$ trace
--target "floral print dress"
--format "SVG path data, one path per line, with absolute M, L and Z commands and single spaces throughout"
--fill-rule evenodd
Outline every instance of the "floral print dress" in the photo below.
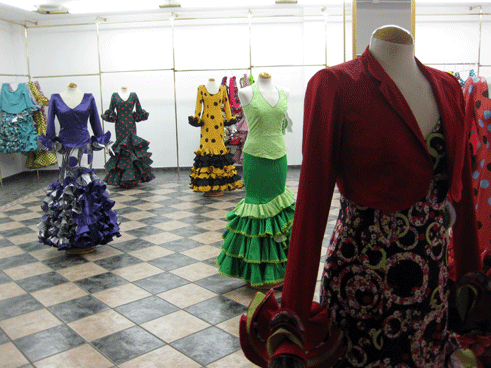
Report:
M 341 209 L 327 253 L 325 266 L 322 278 L 321 303 L 329 312 L 331 320 L 345 330 L 349 341 L 349 351 L 342 367 L 395 367 L 399 368 L 432 367 L 444 367 L 446 359 L 458 345 L 454 335 L 447 330 L 449 285 L 448 280 L 447 248 L 446 195 L 448 190 L 443 129 L 442 124 L 438 123 L 425 141 L 434 163 L 434 176 L 426 196 L 406 210 L 394 212 L 382 211 L 358 205 L 341 196 Z

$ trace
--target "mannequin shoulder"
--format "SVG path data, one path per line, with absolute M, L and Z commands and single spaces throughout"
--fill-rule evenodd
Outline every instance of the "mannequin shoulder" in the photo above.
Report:
M 252 86 L 248 86 L 243 88 L 238 91 L 238 95 L 241 103 L 243 106 L 248 105 L 252 99 L 253 95 L 253 91 Z

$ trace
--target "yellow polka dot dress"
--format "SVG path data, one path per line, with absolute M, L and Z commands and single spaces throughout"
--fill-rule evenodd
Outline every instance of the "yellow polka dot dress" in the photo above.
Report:
M 237 173 L 230 150 L 226 148 L 223 140 L 224 132 L 224 126 L 232 125 L 236 122 L 236 118 L 232 116 L 225 86 L 222 85 L 216 94 L 209 93 L 203 84 L 198 87 L 195 116 L 189 116 L 189 122 L 192 126 L 201 127 L 200 145 L 199 149 L 195 151 L 195 157 L 191 175 L 191 182 L 190 186 L 194 191 L 201 192 L 232 190 L 243 187 L 240 177 Z M 222 115 L 222 107 L 225 113 L 225 120 Z

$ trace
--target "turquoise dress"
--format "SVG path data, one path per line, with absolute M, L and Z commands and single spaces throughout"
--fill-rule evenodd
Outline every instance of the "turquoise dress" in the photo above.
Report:
M 286 188 L 287 159 L 283 133 L 287 107 L 286 93 L 278 89 L 279 99 L 276 105 L 272 106 L 264 99 L 257 85 L 253 83 L 253 99 L 243 110 L 249 125 L 249 133 L 244 148 L 243 172 L 246 195 L 226 217 L 228 221 L 227 228 L 222 236 L 224 240 L 221 253 L 218 257 L 219 273 L 223 275 L 244 280 L 253 287 L 268 287 L 280 284 L 284 280 L 289 242 L 295 206 L 295 197 L 293 192 Z

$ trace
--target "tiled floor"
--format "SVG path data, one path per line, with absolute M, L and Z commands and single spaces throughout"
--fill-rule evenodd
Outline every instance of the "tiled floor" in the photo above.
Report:
M 244 190 L 229 192 L 218 198 L 206 198 L 188 189 L 188 174 L 185 169 L 178 173 L 157 170 L 157 179 L 129 190 L 110 187 L 111 198 L 115 200 L 122 236 L 108 245 L 99 246 L 96 253 L 80 256 L 69 255 L 37 242 L 37 225 L 42 215 L 41 205 L 46 185 L 55 177 L 55 173 L 42 173 L 40 180 L 32 173 L 5 179 L 0 204 L 0 368 L 34 367 L 45 368 L 115 367 L 126 368 L 177 367 L 181 368 L 206 367 L 254 367 L 241 353 L 238 335 L 238 322 L 254 293 L 242 281 L 218 275 L 215 260 L 220 251 L 222 233 L 226 224 L 224 217 L 245 194 Z M 324 243 L 326 247 L 338 212 L 338 195 L 335 196 Z M 287 186 L 296 193 L 298 186 L 299 169 L 289 169 Z

